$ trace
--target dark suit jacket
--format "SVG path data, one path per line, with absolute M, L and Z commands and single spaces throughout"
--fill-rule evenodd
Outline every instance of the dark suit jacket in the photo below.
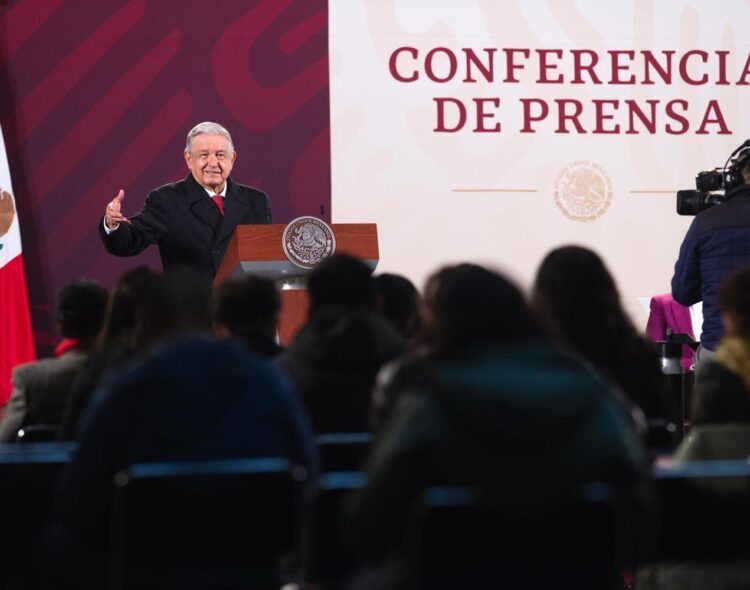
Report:
M 270 202 L 264 193 L 253 188 L 235 183 L 229 178 L 224 206 L 226 214 L 222 217 L 202 186 L 193 178 L 192 174 L 188 174 L 185 180 L 157 188 L 149 194 L 141 211 L 132 217 L 130 224 L 121 224 L 118 229 L 107 235 L 99 219 L 99 232 L 107 250 L 117 256 L 134 256 L 152 244 L 158 244 L 160 255 L 164 268 L 185 265 L 204 271 L 212 277 L 216 274 L 235 228 L 241 224 L 264 224 L 272 222 Z

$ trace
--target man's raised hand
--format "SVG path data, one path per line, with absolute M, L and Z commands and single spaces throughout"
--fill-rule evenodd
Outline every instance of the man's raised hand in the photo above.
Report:
M 107 205 L 105 213 L 105 225 L 111 230 L 116 229 L 120 223 L 130 223 L 130 220 L 121 214 L 121 204 L 124 198 L 124 190 L 121 189 L 113 200 Z

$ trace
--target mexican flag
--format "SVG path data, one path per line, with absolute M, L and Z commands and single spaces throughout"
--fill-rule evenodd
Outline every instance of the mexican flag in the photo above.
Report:
M 12 369 L 18 364 L 36 359 L 22 256 L 19 223 L 3 136 L 0 128 L 0 405 L 7 403 L 11 393 L 10 377 Z

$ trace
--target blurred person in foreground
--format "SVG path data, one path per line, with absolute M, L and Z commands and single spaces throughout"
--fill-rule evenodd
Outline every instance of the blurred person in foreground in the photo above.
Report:
M 344 524 L 349 541 L 362 558 L 380 565 L 386 581 L 396 581 L 404 573 L 408 516 L 415 501 L 430 486 L 475 486 L 492 489 L 500 485 L 509 498 L 536 497 L 542 506 L 592 480 L 610 483 L 637 507 L 646 506 L 648 461 L 628 413 L 612 393 L 608 384 L 596 373 L 550 343 L 517 288 L 501 276 L 474 264 L 445 267 L 430 277 L 426 285 L 423 318 L 425 348 L 416 360 L 404 362 L 392 377 L 396 383 L 391 399 L 393 406 L 381 428 L 367 466 L 367 484 L 350 500 Z
M 31 425 L 59 426 L 69 401 L 74 382 L 86 362 L 102 324 L 109 296 L 107 290 L 96 282 L 86 279 L 78 279 L 64 287 L 58 294 L 56 318 L 63 339 L 56 348 L 54 357 L 35 361 L 14 367 L 11 379 L 13 390 L 0 424 L 0 442 L 13 442 L 20 428 Z
M 78 422 L 101 379 L 113 376 L 142 350 L 141 334 L 143 326 L 143 311 L 146 295 L 154 283 L 159 280 L 159 274 L 146 267 L 138 267 L 123 274 L 118 280 L 112 292 L 102 326 L 92 351 L 74 382 L 69 403 L 64 412 L 58 436 L 62 440 L 72 440 L 75 435 Z
M 414 337 L 417 331 L 419 323 L 419 317 L 418 313 L 420 300 L 419 292 L 409 279 L 401 275 L 390 273 L 384 273 L 373 276 L 373 284 L 377 301 L 377 308 L 382 315 L 387 318 L 401 335 L 408 341 Z
M 703 359 L 701 368 L 696 377 L 691 416 L 692 420 L 689 433 L 671 458 L 672 467 L 691 470 L 694 461 L 698 470 L 712 467 L 712 461 L 718 471 L 734 468 L 734 464 L 745 465 L 750 454 L 750 267 L 745 267 L 727 276 L 719 286 L 717 299 L 724 330 L 713 355 Z M 731 590 L 750 587 L 750 565 L 743 561 L 726 559 L 719 561 L 711 560 L 651 563 L 641 568 L 636 579 L 637 587 L 642 590 Z M 694 485 L 705 495 L 712 494 L 717 507 L 734 499 L 746 497 L 748 490 L 747 478 L 735 477 L 714 477 L 709 479 L 695 478 Z
M 724 328 L 724 335 L 719 342 L 714 356 L 705 362 L 696 379 L 691 417 L 693 425 L 733 422 L 750 423 L 750 267 L 746 267 L 728 276 L 721 284 L 718 293 L 718 303 Z
M 305 468 L 313 477 L 318 469 L 307 418 L 294 394 L 274 368 L 264 360 L 248 353 L 240 343 L 217 339 L 212 335 L 209 308 L 211 284 L 205 276 L 189 268 L 169 271 L 149 289 L 144 310 L 143 341 L 148 350 L 144 358 L 101 388 L 81 422 L 78 454 L 61 479 L 59 524 L 50 534 L 53 549 L 49 552 L 61 577 L 76 581 L 74 585 L 96 587 L 105 573 L 111 488 L 114 474 L 134 463 L 157 461 L 195 461 L 255 457 L 284 457 Z
M 310 305 L 308 321 L 285 352 L 277 358 L 278 364 L 291 378 L 309 413 L 315 433 L 348 432 L 360 432 L 369 430 L 369 410 L 371 394 L 376 375 L 384 364 L 402 354 L 406 347 L 404 340 L 384 317 L 376 312 L 374 287 L 370 269 L 365 263 L 349 255 L 339 254 L 324 260 L 311 273 L 308 283 Z
M 228 279 L 219 284 L 215 289 L 212 300 L 212 313 L 214 329 L 218 336 L 237 338 L 245 344 L 250 351 L 265 357 L 274 357 L 281 353 L 283 349 L 275 342 L 281 307 L 281 297 L 272 281 L 258 276 L 249 275 L 238 279 Z
M 621 388 L 631 401 L 637 405 L 649 420 L 663 420 L 679 424 L 680 418 L 676 400 L 670 399 L 655 347 L 638 333 L 621 305 L 618 289 L 612 276 L 602 260 L 595 252 L 583 247 L 571 245 L 552 250 L 543 260 L 538 270 L 532 293 L 532 305 L 553 337 L 562 346 L 579 355 Z

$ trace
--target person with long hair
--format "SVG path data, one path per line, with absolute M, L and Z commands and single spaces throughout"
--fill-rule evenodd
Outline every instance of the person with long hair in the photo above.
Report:
M 443 359 L 466 353 L 490 343 L 506 342 L 520 343 L 540 339 L 543 333 L 537 319 L 528 313 L 508 313 L 508 309 L 524 309 L 526 304 L 520 292 L 507 280 L 490 280 L 494 273 L 477 265 L 465 263 L 443 269 L 430 277 L 426 283 L 413 347 L 409 354 L 385 366 L 379 374 L 372 394 L 370 418 L 372 430 L 377 433 L 386 421 L 402 392 L 414 385 L 428 383 L 434 374 L 434 365 Z
M 609 481 L 633 501 L 647 478 L 648 460 L 627 410 L 611 392 L 611 385 L 573 356 L 557 348 L 543 332 L 519 289 L 503 276 L 472 263 L 443 268 L 427 280 L 423 313 L 424 351 L 414 363 L 420 368 L 410 371 L 408 362 L 402 368 L 409 376 L 397 375 L 391 409 L 379 430 L 367 466 L 367 485 L 351 498 L 346 521 L 350 544 L 363 558 L 381 563 L 389 571 L 404 559 L 408 517 L 415 500 L 430 486 L 475 486 L 489 489 L 500 485 L 511 497 L 539 497 L 539 508 L 588 481 Z
M 405 341 L 388 320 L 376 312 L 376 297 L 370 268 L 361 260 L 346 254 L 336 254 L 319 263 L 309 276 L 307 286 L 310 301 L 308 320 L 285 351 L 275 359 L 276 364 L 289 376 L 306 408 L 316 434 L 351 432 L 364 432 L 368 430 L 371 394 L 376 377 L 381 367 L 399 357 L 406 349 Z
M 538 270 L 532 292 L 532 305 L 553 338 L 562 346 L 581 357 L 620 387 L 630 400 L 639 406 L 649 420 L 663 419 L 673 423 L 679 419 L 675 402 L 670 401 L 655 348 L 638 333 L 622 306 L 616 283 L 601 258 L 593 251 L 580 246 L 570 245 L 552 250 L 543 260 Z
M 75 382 L 69 403 L 63 415 L 58 437 L 63 440 L 73 439 L 79 419 L 89 402 L 91 395 L 104 375 L 121 367 L 141 349 L 140 334 L 143 328 L 142 318 L 145 295 L 160 275 L 149 268 L 141 266 L 126 272 L 119 278 L 110 298 L 101 329 L 96 339 L 94 350 Z

